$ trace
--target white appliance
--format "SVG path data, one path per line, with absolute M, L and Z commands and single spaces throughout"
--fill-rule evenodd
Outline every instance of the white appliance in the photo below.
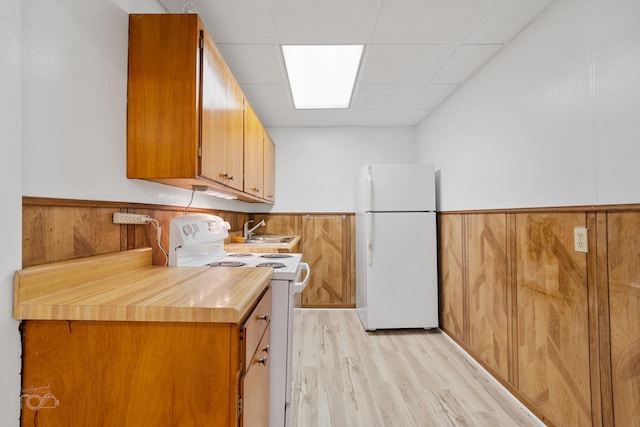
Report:
M 411 328 L 423 328 L 428 329 L 438 327 L 437 251 L 435 200 L 435 169 L 432 165 L 403 164 L 399 165 L 365 165 L 358 174 L 356 182 L 356 310 L 365 330 Z
M 225 253 L 224 248 L 224 240 L 228 235 L 229 224 L 219 217 L 205 214 L 198 214 L 172 218 L 170 226 L 170 246 L 169 266 L 243 267 L 270 267 L 275 270 L 271 281 L 272 293 L 272 311 L 271 315 L 269 356 L 270 370 L 270 427 L 291 426 L 291 407 L 293 387 L 292 365 L 293 357 L 293 342 L 294 304 L 295 294 L 302 292 L 308 283 L 310 272 L 309 265 L 301 261 L 303 255 L 295 253 Z

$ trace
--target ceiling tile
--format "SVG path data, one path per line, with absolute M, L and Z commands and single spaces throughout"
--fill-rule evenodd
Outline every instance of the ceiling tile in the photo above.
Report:
M 296 110 L 295 114 L 296 116 L 298 126 L 345 126 L 349 124 L 350 110 L 348 109 L 338 109 L 328 110 Z
M 422 85 L 358 85 L 355 89 L 353 98 L 351 104 L 351 108 L 358 109 L 388 109 L 409 108 L 413 103 L 416 98 L 418 91 L 421 90 Z
M 282 110 L 287 109 L 294 110 L 290 95 L 288 85 L 244 84 L 241 87 L 244 94 L 256 111 L 274 108 Z
M 404 0 L 400 1 L 384 1 L 372 40 L 376 43 L 460 43 L 471 29 L 481 18 L 495 0 Z
M 464 82 L 469 76 L 475 72 L 499 50 L 502 48 L 502 45 L 492 45 L 461 45 L 443 67 L 433 80 L 432 83 L 447 84 L 458 84 Z
M 279 42 L 283 44 L 362 44 L 369 41 L 373 27 L 375 23 L 382 0 L 324 0 L 320 1 L 300 0 L 269 0 L 273 11 L 275 26 Z
M 380 110 L 353 109 L 351 112 L 350 124 L 356 126 L 416 126 L 431 110 L 416 109 Z
M 232 72 L 236 80 L 241 84 L 245 83 L 258 84 L 283 84 L 283 67 L 280 62 L 279 47 L 275 45 L 235 44 L 229 44 L 219 43 L 217 46 Z
M 276 36 L 269 7 L 268 0 L 189 0 L 197 7 L 198 13 L 201 17 L 206 17 L 205 26 L 216 43 L 276 43 Z M 163 0 L 172 3 L 185 4 L 185 1 Z
M 247 97 L 266 126 L 387 126 L 416 124 L 510 40 L 555 0 L 233 0 L 157 0 L 171 13 L 183 13 L 184 6 L 194 4 L 205 26 L 214 39 Z M 350 109 L 334 111 L 318 110 L 294 110 L 280 46 L 286 44 L 365 44 L 365 51 Z
M 383 83 L 388 84 L 427 83 L 433 78 L 443 64 L 456 50 L 457 45 L 381 45 L 375 44 L 367 47 L 360 74 L 360 82 L 368 84 L 373 83 Z
M 489 43 L 504 43 L 508 42 L 540 14 L 554 0 L 536 0 L 520 1 L 516 2 L 512 0 L 498 0 L 478 24 L 465 39 L 464 43 L 472 44 Z
M 423 90 L 413 104 L 412 107 L 416 108 L 433 109 L 436 107 L 454 91 L 459 86 L 456 84 L 430 84 Z

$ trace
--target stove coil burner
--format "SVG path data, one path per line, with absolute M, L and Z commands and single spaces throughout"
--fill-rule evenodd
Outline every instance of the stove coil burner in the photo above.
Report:
M 244 253 L 240 252 L 242 253 L 230 253 L 226 256 L 230 257 L 239 258 L 246 258 L 255 256 L 251 253 Z
M 283 263 L 277 262 L 265 262 L 263 263 L 257 264 L 256 267 L 271 267 L 275 269 L 285 268 L 287 266 Z
M 273 259 L 277 259 L 290 258 L 293 256 L 292 255 L 281 253 L 270 253 L 259 256 L 262 258 Z
M 246 266 L 246 263 L 241 262 L 237 261 L 221 261 L 217 262 L 213 262 L 206 265 L 206 266 L 213 267 L 239 267 Z

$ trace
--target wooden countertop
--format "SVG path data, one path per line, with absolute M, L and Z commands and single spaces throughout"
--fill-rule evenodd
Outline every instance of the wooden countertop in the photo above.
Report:
M 286 243 L 225 243 L 224 250 L 229 253 L 238 252 L 253 252 L 257 253 L 268 252 L 280 252 L 285 253 L 292 252 L 292 249 L 298 245 L 300 241 L 300 236 L 293 236 L 294 238 L 290 241 Z
M 15 273 L 14 288 L 14 318 L 19 319 L 184 322 L 240 323 L 269 285 L 274 270 L 267 268 L 162 267 L 152 265 L 151 248 L 145 248 L 26 268 Z

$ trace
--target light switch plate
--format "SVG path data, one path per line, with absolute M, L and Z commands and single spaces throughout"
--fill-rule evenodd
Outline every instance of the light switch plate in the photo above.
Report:
M 574 243 L 576 252 L 588 253 L 588 229 L 584 227 L 574 227 Z

